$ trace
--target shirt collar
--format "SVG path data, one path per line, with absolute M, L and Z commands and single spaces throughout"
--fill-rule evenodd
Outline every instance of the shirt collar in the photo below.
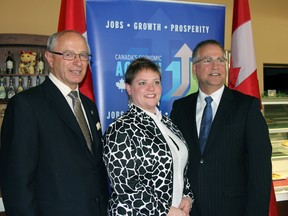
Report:
M 221 88 L 214 92 L 210 95 L 206 95 L 204 92 L 203 93 L 199 87 L 199 91 L 198 100 L 200 100 L 202 102 L 204 101 L 207 96 L 211 96 L 213 100 L 213 102 L 214 102 L 218 105 L 219 105 L 224 89 L 225 86 L 223 85 Z
M 162 117 L 162 115 L 158 108 L 156 106 L 155 108 L 155 114 L 151 112 L 144 110 L 148 115 L 154 119 L 154 121 L 159 120 L 157 121 L 161 121 Z
M 50 80 L 54 83 L 64 96 L 65 97 L 67 97 L 70 92 L 72 91 L 70 87 L 65 84 L 54 75 L 51 73 L 49 73 L 49 76 Z M 74 90 L 78 92 L 78 96 L 79 94 L 79 89 L 77 85 L 77 88 Z
M 149 116 L 155 121 L 156 120 L 161 121 L 162 117 L 162 115 L 160 111 L 156 106 L 155 109 L 155 113 L 150 112 L 146 110 L 145 110 L 138 106 L 133 103 L 130 105 L 132 105 L 140 109 Z

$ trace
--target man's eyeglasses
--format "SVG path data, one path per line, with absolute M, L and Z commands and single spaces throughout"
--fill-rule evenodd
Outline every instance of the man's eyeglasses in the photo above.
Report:
M 214 59 L 211 57 L 207 57 L 200 59 L 194 62 L 194 64 L 201 62 L 205 65 L 210 65 L 214 62 L 219 65 L 225 65 L 227 61 L 227 59 L 223 57 L 221 57 Z
M 63 53 L 52 51 L 48 51 L 51 53 L 58 55 L 62 55 L 62 56 L 64 60 L 74 60 L 78 54 L 78 57 L 79 55 L 80 60 L 85 61 L 89 61 L 91 58 L 91 54 L 87 53 L 81 53 L 77 54 L 72 51 L 64 51 Z

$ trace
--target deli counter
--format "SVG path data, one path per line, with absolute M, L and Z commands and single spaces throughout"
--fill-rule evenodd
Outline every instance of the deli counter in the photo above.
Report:
M 263 114 L 266 120 L 269 130 L 270 138 L 272 145 L 273 150 L 272 153 L 272 175 L 275 192 L 277 202 L 288 201 L 288 139 L 288 97 L 262 97 L 262 108 Z

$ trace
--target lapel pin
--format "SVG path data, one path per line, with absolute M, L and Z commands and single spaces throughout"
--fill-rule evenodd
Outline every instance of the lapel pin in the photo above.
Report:
M 97 130 L 100 130 L 101 129 L 101 125 L 100 122 L 97 122 L 96 127 Z

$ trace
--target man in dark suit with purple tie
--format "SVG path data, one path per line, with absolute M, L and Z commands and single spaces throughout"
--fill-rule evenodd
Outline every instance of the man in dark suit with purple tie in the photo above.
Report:
M 44 82 L 40 85 L 17 94 L 9 101 L 5 114 L 1 134 L 0 167 L 0 183 L 6 215 L 11 216 L 107 216 L 108 192 L 108 180 L 106 170 L 102 158 L 102 134 L 98 112 L 95 103 L 79 92 L 78 84 L 82 81 L 85 76 L 90 56 L 85 38 L 79 33 L 72 30 L 56 33 L 49 37 L 45 56 L 48 62 L 51 72 Z M 81 103 L 84 120 L 88 126 L 86 133 L 82 130 L 75 116 L 76 112 L 73 105 L 73 99 L 69 96 L 71 91 L 77 91 L 76 96 Z M 87 134 L 88 139 L 83 135 Z
M 195 199 L 191 212 L 192 216 L 268 216 L 269 202 L 272 177 L 271 172 L 271 154 L 272 150 L 267 125 L 263 116 L 260 110 L 260 102 L 257 98 L 251 97 L 230 89 L 225 86 L 226 76 L 226 60 L 224 57 L 224 50 L 221 44 L 214 40 L 207 40 L 199 43 L 194 49 L 192 58 L 193 64 L 193 74 L 197 76 L 199 87 L 198 92 L 177 100 L 173 103 L 173 107 L 171 113 L 171 118 L 178 127 L 184 136 L 190 149 L 189 154 L 189 166 L 188 177 L 191 184 Z M 199 138 L 201 121 L 203 112 L 206 105 L 205 98 L 209 96 L 212 98 L 211 106 L 212 108 L 212 122 L 207 139 L 201 146 L 203 151 L 200 150 Z

